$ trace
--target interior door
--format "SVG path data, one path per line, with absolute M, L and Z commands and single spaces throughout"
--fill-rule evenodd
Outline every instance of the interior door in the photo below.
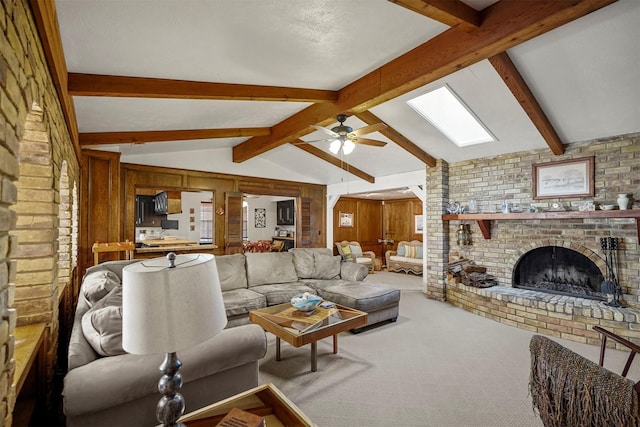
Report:
M 229 192 L 225 194 L 225 233 L 224 237 L 225 247 L 225 254 L 229 254 L 242 253 L 242 201 L 243 197 L 241 192 Z

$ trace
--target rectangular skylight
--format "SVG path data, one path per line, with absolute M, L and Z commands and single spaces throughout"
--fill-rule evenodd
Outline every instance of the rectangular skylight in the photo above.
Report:
M 407 101 L 408 105 L 416 111 L 459 147 L 463 147 L 476 144 L 496 141 L 496 139 L 463 102 L 446 84 L 445 85 L 437 89 Z

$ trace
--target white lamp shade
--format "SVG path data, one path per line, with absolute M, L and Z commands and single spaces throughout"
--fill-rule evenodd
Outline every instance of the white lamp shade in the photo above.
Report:
M 227 320 L 214 256 L 210 254 L 186 254 L 176 256 L 174 268 L 169 268 L 170 262 L 165 258 L 156 258 L 128 265 L 123 270 L 123 347 L 125 351 L 135 354 L 144 354 L 176 352 L 196 345 L 216 335 L 226 326 Z

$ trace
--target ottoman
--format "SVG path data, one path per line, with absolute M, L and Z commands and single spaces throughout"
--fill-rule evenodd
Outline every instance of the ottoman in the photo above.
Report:
M 352 282 L 341 280 L 332 280 L 325 283 L 315 282 L 314 286 L 320 296 L 327 300 L 368 313 L 367 322 L 366 326 L 386 320 L 396 322 L 399 311 L 400 290 L 396 288 L 386 285 L 373 283 Z M 357 329 L 352 332 L 358 332 Z

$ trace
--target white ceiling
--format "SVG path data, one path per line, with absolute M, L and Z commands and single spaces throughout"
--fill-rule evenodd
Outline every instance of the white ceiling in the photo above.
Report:
M 55 0 L 68 72 L 337 90 L 448 29 L 447 26 L 384 0 L 194 0 L 190 1 L 166 0 Z M 591 139 L 640 131 L 640 0 L 622 0 L 507 51 L 565 144 Z M 372 108 L 371 112 L 434 157 L 453 162 L 548 147 L 514 97 L 488 61 L 482 61 L 431 84 Z M 73 97 L 80 132 L 269 127 L 307 107 L 308 103 L 87 97 Z M 94 148 L 121 151 L 123 162 L 156 165 L 327 184 L 359 179 L 289 144 L 241 163 L 232 163 L 231 148 L 249 138 L 225 138 L 204 140 L 115 145 Z M 405 100 L 446 83 L 454 89 L 499 140 L 495 143 L 458 148 L 408 107 Z M 389 142 L 385 148 L 360 146 L 343 160 L 377 178 L 424 169 L 423 163 L 378 133 L 366 137 Z M 479 10 L 495 2 L 491 0 L 466 0 L 467 4 Z M 351 116 L 345 123 L 356 129 L 366 124 Z M 305 135 L 304 140 L 324 139 L 323 133 Z M 328 143 L 317 143 L 318 148 L 328 151 Z

